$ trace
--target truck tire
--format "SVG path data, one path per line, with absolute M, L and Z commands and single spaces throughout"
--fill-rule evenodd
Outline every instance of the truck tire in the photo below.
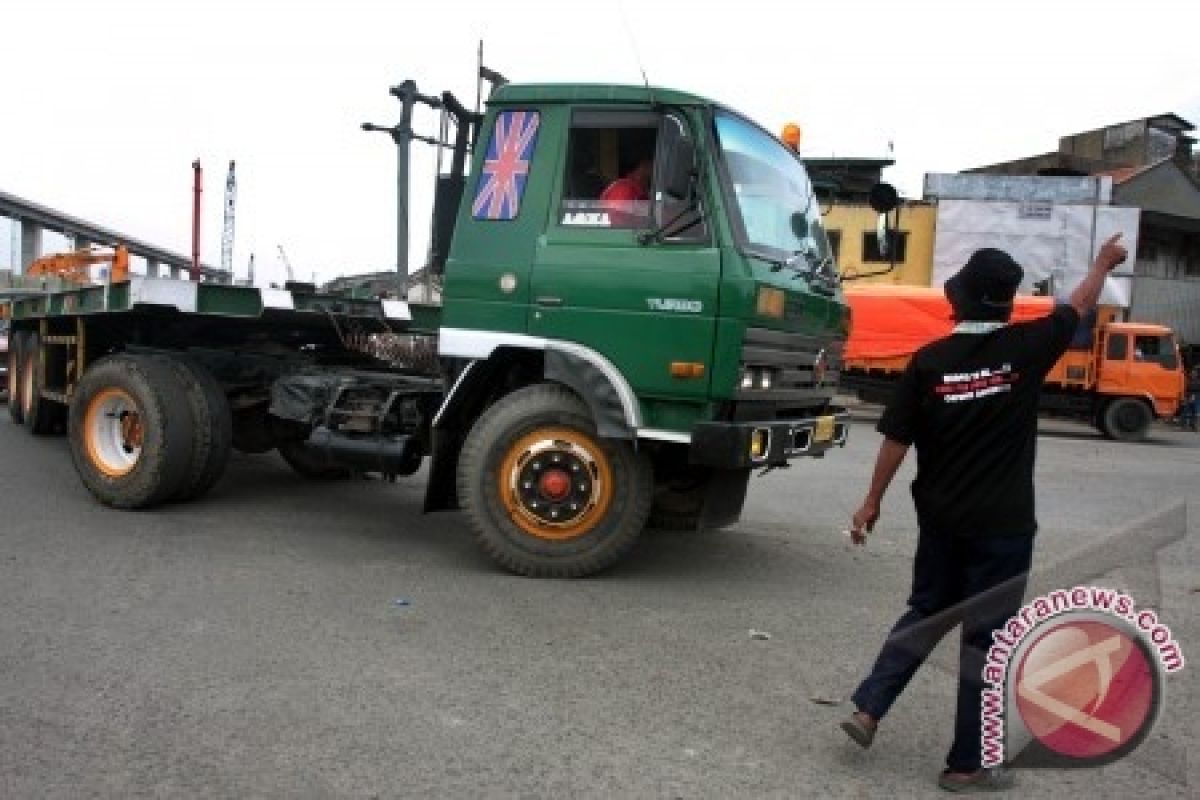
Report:
M 536 384 L 504 396 L 481 415 L 467 437 L 458 462 L 457 487 L 459 501 L 480 546 L 492 559 L 513 573 L 534 577 L 580 577 L 593 574 L 614 564 L 633 547 L 648 518 L 653 489 L 653 470 L 648 458 L 624 441 L 599 438 L 585 402 L 557 384 Z
M 75 466 L 86 487 L 105 505 L 127 509 L 148 508 L 176 496 L 188 480 L 192 464 L 193 416 L 187 391 L 175 370 L 155 356 L 109 356 L 91 364 L 76 388 L 70 408 L 69 440 Z
M 8 369 L 7 380 L 8 395 L 7 399 L 8 409 L 12 422 L 19 424 L 23 423 L 22 400 L 22 368 L 24 361 L 24 346 L 29 332 L 23 331 L 12 332 L 10 338 L 7 365 Z
M 1143 400 L 1131 397 L 1121 397 L 1111 400 L 1105 407 L 1102 417 L 1102 430 L 1105 435 L 1115 440 L 1129 442 L 1145 440 L 1153 417 L 1153 412 Z
M 297 473 L 306 478 L 317 480 L 339 480 L 349 478 L 352 471 L 345 467 L 329 464 L 321 454 L 305 441 L 289 441 L 278 444 L 278 451 L 285 462 Z
M 46 383 L 46 373 L 63 370 L 61 349 L 54 347 L 44 347 L 40 335 L 35 332 L 29 332 L 23 346 L 23 361 L 21 373 L 21 413 L 25 426 L 35 435 L 45 435 L 61 431 L 65 421 L 65 408 L 61 403 L 41 397 Z
M 173 355 L 161 357 L 161 361 L 173 370 L 185 390 L 194 423 L 192 431 L 192 456 L 187 477 L 177 493 L 171 499 L 177 501 L 186 501 L 199 498 L 215 485 L 225 470 L 232 447 L 232 415 L 228 401 L 220 385 L 206 367 L 186 357 Z
M 654 489 L 653 497 L 648 526 L 653 529 L 668 531 L 695 531 L 699 529 L 700 518 L 711 475 L 708 471 L 678 476 L 673 479 L 658 482 Z

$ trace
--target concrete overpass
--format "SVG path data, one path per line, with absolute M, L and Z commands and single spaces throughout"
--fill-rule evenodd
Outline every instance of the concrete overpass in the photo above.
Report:
M 191 266 L 190 257 L 164 249 L 111 229 L 78 218 L 5 192 L 0 190 L 0 216 L 14 220 L 20 226 L 20 255 L 13 271 L 23 273 L 33 260 L 42 255 L 42 238 L 45 231 L 55 232 L 74 240 L 76 250 L 92 245 L 125 246 L 131 255 L 145 259 L 147 275 L 155 276 L 186 277 Z M 201 264 L 201 279 L 207 282 L 229 283 L 231 276 L 222 270 Z

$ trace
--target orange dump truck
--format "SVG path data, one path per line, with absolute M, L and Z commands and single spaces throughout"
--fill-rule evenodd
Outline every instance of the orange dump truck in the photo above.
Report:
M 1119 321 L 1120 309 L 1102 306 L 1082 322 L 1073 343 L 1047 376 L 1041 404 L 1046 413 L 1085 420 L 1110 438 L 1126 441 L 1143 440 L 1153 419 L 1173 417 L 1183 399 L 1185 380 L 1178 349 L 1171 329 L 1159 325 Z M 846 346 L 841 386 L 868 402 L 886 402 L 893 383 L 918 347 L 950 333 L 954 325 L 949 304 L 941 289 L 880 285 L 848 288 L 845 293 L 852 311 L 852 331 Z M 1043 317 L 1053 309 L 1053 297 L 1017 296 L 1012 317 L 1013 322 Z

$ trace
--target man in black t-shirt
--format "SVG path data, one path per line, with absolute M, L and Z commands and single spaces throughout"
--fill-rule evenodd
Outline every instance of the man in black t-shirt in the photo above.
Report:
M 876 428 L 884 435 L 868 493 L 852 520 L 851 536 L 860 545 L 879 518 L 880 502 L 911 445 L 917 449 L 917 475 L 911 487 L 920 529 L 909 608 L 893 628 L 871 671 L 852 697 L 857 709 L 841 726 L 862 747 L 870 746 L 879 722 L 940 639 L 960 621 L 963 625 L 955 738 L 938 784 L 949 791 L 985 791 L 1009 788 L 1013 778 L 1002 770 L 981 769 L 981 699 L 983 662 L 993 632 L 1020 608 L 1036 532 L 1033 477 L 1036 444 L 1038 396 L 1045 376 L 1069 345 L 1081 316 L 1094 308 L 1108 273 L 1127 256 L 1118 234 L 1104 243 L 1089 272 L 1065 303 L 1043 319 L 1008 325 L 1013 299 L 1024 273 L 1008 254 L 996 249 L 980 249 L 944 287 L 957 323 L 953 333 L 915 352 Z

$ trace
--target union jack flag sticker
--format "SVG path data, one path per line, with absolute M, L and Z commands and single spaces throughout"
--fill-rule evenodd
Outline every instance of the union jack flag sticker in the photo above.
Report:
M 540 118 L 539 113 L 534 111 L 504 111 L 497 115 L 474 197 L 472 211 L 474 219 L 509 220 L 517 218 L 536 141 Z

